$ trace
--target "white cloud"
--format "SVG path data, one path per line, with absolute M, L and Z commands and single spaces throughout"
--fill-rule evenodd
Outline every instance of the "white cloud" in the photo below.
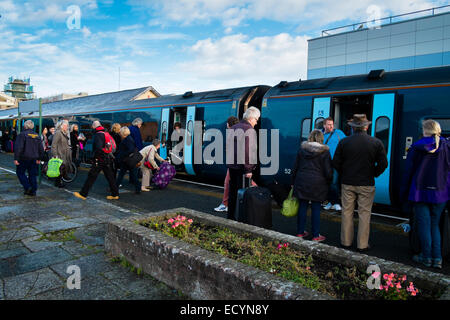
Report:
M 251 39 L 242 34 L 227 36 L 215 41 L 211 39 L 201 40 L 189 49 L 194 56 L 194 60 L 179 64 L 181 70 L 201 83 L 207 85 L 211 83 L 208 87 L 210 89 L 222 87 L 233 87 L 241 85 L 251 85 L 261 83 L 273 85 L 282 80 L 298 80 L 300 76 L 305 79 L 306 73 L 307 51 L 307 36 L 298 36 L 294 37 L 286 33 L 282 33 L 272 37 L 258 37 Z

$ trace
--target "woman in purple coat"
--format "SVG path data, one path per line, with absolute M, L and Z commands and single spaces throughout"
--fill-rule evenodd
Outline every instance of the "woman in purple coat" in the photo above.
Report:
M 441 128 L 438 122 L 430 119 L 424 121 L 422 125 L 423 134 L 423 138 L 413 144 L 408 152 L 406 173 L 404 182 L 403 199 L 411 201 L 413 204 L 415 217 L 416 218 L 421 249 L 421 253 L 412 257 L 414 261 L 419 262 L 428 267 L 442 268 L 441 242 L 441 238 L 439 226 L 440 217 L 449 199 L 449 176 L 450 156 L 449 143 L 445 139 L 441 137 Z

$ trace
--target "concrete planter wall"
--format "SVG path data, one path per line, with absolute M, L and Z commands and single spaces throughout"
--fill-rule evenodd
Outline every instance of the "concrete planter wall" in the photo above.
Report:
M 377 264 L 383 273 L 392 272 L 405 275 L 419 288 L 431 290 L 441 289 L 446 290 L 440 299 L 450 299 L 450 279 L 442 275 L 381 259 L 302 239 L 292 236 L 236 222 L 184 208 L 178 208 L 112 222 L 108 224 L 104 248 L 113 256 L 123 256 L 137 268 L 141 268 L 146 273 L 196 299 L 235 299 L 239 300 L 252 299 L 291 299 L 314 300 L 332 299 L 332 297 L 307 288 L 238 262 L 139 225 L 134 221 L 162 215 L 180 213 L 206 225 L 226 227 L 238 233 L 249 233 L 269 241 L 289 242 L 291 247 L 344 266 L 356 266 L 364 273 L 369 264 Z

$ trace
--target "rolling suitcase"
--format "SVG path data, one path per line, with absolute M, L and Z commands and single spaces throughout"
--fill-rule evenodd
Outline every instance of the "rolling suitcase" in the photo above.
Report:
M 288 196 L 290 191 L 290 187 L 286 185 L 282 184 L 275 180 L 273 182 L 267 185 L 267 187 L 270 191 L 274 199 L 281 208 L 283 205 L 284 200 L 286 200 Z
M 266 188 L 260 187 L 249 187 L 245 188 L 245 181 L 244 184 L 244 188 L 238 190 L 238 195 L 236 205 L 235 217 L 237 221 L 260 227 L 268 229 L 272 229 L 272 200 L 270 191 Z

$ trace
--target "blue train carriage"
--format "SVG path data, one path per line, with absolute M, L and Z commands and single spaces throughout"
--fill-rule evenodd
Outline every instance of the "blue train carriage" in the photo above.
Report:
M 322 128 L 324 119 L 330 116 L 334 118 L 336 127 L 344 131 L 347 135 L 351 134 L 351 129 L 346 122 L 356 113 L 365 113 L 372 122 L 368 132 L 382 141 L 387 152 L 389 165 L 385 172 L 376 179 L 376 192 L 375 203 L 395 208 L 400 208 L 399 191 L 403 176 L 407 152 L 410 145 L 421 137 L 421 120 L 432 118 L 440 122 L 444 136 L 450 135 L 450 66 L 393 72 L 384 72 L 384 70 L 373 70 L 369 74 L 291 82 L 283 81 L 269 90 L 263 98 L 262 111 L 262 129 L 280 129 L 280 163 L 278 173 L 272 176 L 262 176 L 263 180 L 268 183 L 275 179 L 283 183 L 290 184 L 290 176 L 296 154 L 301 142 L 305 141 L 313 128 Z
M 260 108 L 263 96 L 270 88 L 270 86 L 255 86 L 194 93 L 189 91 L 184 94 L 171 97 L 171 101 L 161 101 L 160 106 L 161 110 L 160 137 L 162 143 L 160 154 L 163 158 L 170 157 L 175 164 L 183 161 L 182 169 L 186 174 L 199 176 L 215 180 L 222 180 L 226 174 L 225 153 L 226 122 L 229 116 L 235 116 L 241 119 L 243 114 L 248 107 L 253 106 Z M 170 142 L 175 125 L 178 121 L 184 131 L 184 137 L 176 142 Z M 184 145 L 182 153 L 175 151 L 174 146 L 181 141 Z M 223 153 L 222 158 L 213 150 L 222 146 Z M 217 141 L 219 133 L 223 140 Z

